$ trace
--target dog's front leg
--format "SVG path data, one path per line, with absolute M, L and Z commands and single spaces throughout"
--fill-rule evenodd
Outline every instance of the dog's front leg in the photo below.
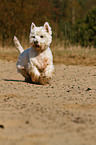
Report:
M 43 72 L 42 72 L 39 80 L 41 84 L 45 84 L 48 83 L 54 74 L 54 66 L 52 65 L 48 65 Z
M 39 80 L 40 74 L 38 70 L 35 66 L 31 66 L 30 70 L 29 71 L 29 72 L 32 82 L 37 83 L 39 83 Z

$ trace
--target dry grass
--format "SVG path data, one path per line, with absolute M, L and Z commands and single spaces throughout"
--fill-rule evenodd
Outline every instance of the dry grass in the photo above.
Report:
M 0 59 L 10 61 L 16 62 L 16 61 L 18 57 L 18 53 L 16 49 L 11 47 L 12 48 L 4 48 L 0 47 Z
M 58 44 L 58 46 L 54 47 L 52 51 L 53 51 L 54 58 L 54 62 L 57 63 L 63 63 L 67 65 L 85 65 L 89 66 L 87 65 L 92 65 L 96 66 L 96 49 L 94 48 L 89 48 L 91 49 L 87 48 L 83 48 L 79 46 L 70 46 L 66 48 L 62 47 L 61 48 Z
M 65 48 L 59 45 L 54 47 L 51 45 L 52 50 L 54 58 L 54 62 L 55 64 L 58 63 L 63 63 L 67 65 L 92 65 L 96 66 L 96 49 L 91 48 L 91 49 L 78 47 L 75 46 L 75 47 L 70 46 L 69 48 Z M 0 47 L 0 59 L 10 61 L 16 62 L 19 54 L 17 50 L 16 51 L 15 47 L 8 48 L 4 48 Z

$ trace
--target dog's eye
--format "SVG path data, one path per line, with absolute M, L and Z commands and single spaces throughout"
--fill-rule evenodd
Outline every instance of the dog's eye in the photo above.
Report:
M 39 37 L 43 38 L 45 36 L 42 35 Z
M 32 38 L 35 38 L 35 36 L 32 36 Z

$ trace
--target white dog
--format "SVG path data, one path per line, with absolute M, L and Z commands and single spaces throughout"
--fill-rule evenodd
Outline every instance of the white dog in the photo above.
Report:
M 52 33 L 51 28 L 48 23 L 47 21 L 44 25 L 45 26 L 38 27 L 37 28 L 33 22 L 31 25 L 31 29 L 29 37 L 29 42 L 31 46 L 29 49 L 24 50 L 15 35 L 14 38 L 14 42 L 17 49 L 19 50 L 20 54 L 16 65 L 17 67 L 18 72 L 22 74 L 26 81 L 30 81 L 30 80 L 34 83 L 36 83 L 45 84 L 49 82 L 49 81 L 52 77 L 54 73 L 53 57 L 51 51 L 49 47 L 52 40 Z

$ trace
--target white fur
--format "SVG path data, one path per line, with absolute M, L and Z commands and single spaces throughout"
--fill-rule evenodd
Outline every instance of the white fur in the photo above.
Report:
M 31 24 L 31 28 L 29 38 L 29 42 L 31 46 L 30 48 L 24 51 L 20 43 L 16 37 L 15 35 L 14 38 L 14 42 L 16 47 L 20 52 L 20 54 L 16 65 L 17 67 L 18 72 L 22 74 L 25 78 L 26 80 L 30 80 L 30 78 L 32 82 L 37 83 L 44 84 L 49 82 L 49 81 L 52 77 L 54 73 L 53 57 L 51 51 L 51 49 L 49 47 L 52 40 L 52 36 L 51 35 L 52 33 L 51 28 L 48 23 L 47 21 L 44 25 L 45 26 L 37 27 L 36 27 L 34 23 Z
M 24 50 L 16 36 L 14 36 L 14 43 L 17 49 L 21 54 Z

